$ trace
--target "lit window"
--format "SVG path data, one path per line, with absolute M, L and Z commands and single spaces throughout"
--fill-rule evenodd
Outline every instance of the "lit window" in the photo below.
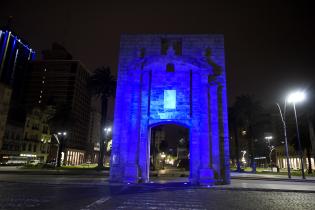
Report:
M 164 90 L 164 109 L 176 109 L 176 90 Z

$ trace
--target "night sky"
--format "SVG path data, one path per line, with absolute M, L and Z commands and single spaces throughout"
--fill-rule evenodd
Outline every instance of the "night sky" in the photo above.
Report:
M 263 1 L 259 4 L 255 1 L 213 1 L 209 0 L 204 3 L 194 0 L 187 4 L 182 1 L 145 1 L 137 3 L 139 1 L 128 1 L 124 4 L 119 1 L 37 1 L 29 0 L 19 1 L 11 0 L 2 2 L 0 8 L 0 26 L 5 25 L 9 15 L 13 16 L 13 30 L 30 44 L 36 51 L 39 59 L 41 50 L 50 48 L 52 42 L 56 41 L 64 45 L 75 58 L 82 61 L 88 68 L 92 70 L 99 66 L 106 65 L 110 66 L 115 75 L 117 71 L 119 40 L 120 33 L 221 33 L 225 35 L 228 92 L 230 104 L 237 95 L 249 93 L 266 102 L 271 103 L 282 98 L 286 92 L 294 87 L 308 88 L 315 79 L 314 68 L 315 47 L 314 8 L 306 1 L 271 1 Z

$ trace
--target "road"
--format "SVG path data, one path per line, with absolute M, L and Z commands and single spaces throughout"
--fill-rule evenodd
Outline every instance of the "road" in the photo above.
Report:
M 73 176 L 67 175 L 34 175 L 12 174 L 0 174 L 0 209 L 38 209 L 42 210 L 49 209 L 129 209 L 180 209 L 184 210 L 193 209 L 197 210 L 204 209 L 314 209 L 315 203 L 315 193 L 305 191 L 303 192 L 290 192 L 290 190 L 272 190 L 272 188 L 257 188 L 256 185 L 266 186 L 277 185 L 294 185 L 292 189 L 305 186 L 315 186 L 307 183 L 295 183 L 280 181 L 254 180 L 249 180 L 233 179 L 231 187 L 223 186 L 215 188 L 198 188 L 187 183 L 181 182 L 162 184 L 160 180 L 155 180 L 150 184 L 127 185 L 113 184 L 108 183 L 107 178 L 103 177 L 82 175 Z M 253 189 L 247 186 L 253 186 Z

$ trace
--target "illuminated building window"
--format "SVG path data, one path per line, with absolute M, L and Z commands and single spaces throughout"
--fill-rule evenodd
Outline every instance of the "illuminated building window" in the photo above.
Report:
M 164 109 L 176 109 L 176 90 L 164 90 Z

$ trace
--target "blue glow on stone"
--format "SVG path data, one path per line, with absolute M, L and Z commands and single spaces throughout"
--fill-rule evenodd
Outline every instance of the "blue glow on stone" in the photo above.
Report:
M 164 109 L 176 109 L 176 90 L 164 90 Z
M 152 128 L 158 125 L 175 124 L 189 128 L 190 170 L 189 182 L 194 183 L 199 183 L 205 186 L 220 182 L 228 179 L 229 157 L 227 118 L 224 49 L 223 36 L 219 35 L 168 35 L 174 37 L 179 37 L 183 43 L 182 56 L 177 56 L 173 54 L 160 55 L 161 35 L 121 35 L 120 56 L 116 96 L 113 132 L 113 141 L 111 159 L 110 180 L 128 183 L 145 182 L 150 182 L 149 177 L 150 137 Z M 213 51 L 211 58 L 213 62 L 222 68 L 222 74 L 215 75 L 213 68 L 204 55 L 204 50 L 210 47 Z M 145 48 L 147 52 L 143 58 L 139 58 L 138 54 L 139 48 Z M 166 72 L 166 66 L 170 63 L 174 64 L 174 72 Z M 215 79 L 209 81 L 209 77 Z

